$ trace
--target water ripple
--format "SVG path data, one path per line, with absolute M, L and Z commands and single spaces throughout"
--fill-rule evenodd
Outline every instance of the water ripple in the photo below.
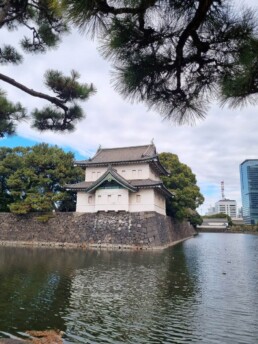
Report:
M 16 336 L 25 337 L 25 331 L 29 329 L 40 330 L 50 328 L 59 328 L 65 332 L 64 343 L 128 343 L 153 344 L 164 343 L 184 344 L 188 343 L 221 344 L 258 344 L 258 236 L 215 234 L 203 234 L 196 238 L 162 252 L 97 252 L 97 251 L 0 248 L 0 331 L 0 337 Z

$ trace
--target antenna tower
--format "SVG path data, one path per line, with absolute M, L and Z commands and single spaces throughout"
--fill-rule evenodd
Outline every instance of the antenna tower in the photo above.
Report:
M 221 190 L 222 200 L 225 200 L 224 187 L 224 181 L 221 181 Z

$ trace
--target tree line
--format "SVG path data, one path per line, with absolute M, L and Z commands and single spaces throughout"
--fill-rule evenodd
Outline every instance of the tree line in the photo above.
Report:
M 4 147 L 0 148 L 0 212 L 11 212 L 17 214 L 26 214 L 32 212 L 75 211 L 76 199 L 76 193 L 65 190 L 65 184 L 70 184 L 79 182 L 85 179 L 84 171 L 80 167 L 74 166 L 74 156 L 71 152 L 66 153 L 60 148 L 43 143 L 30 147 L 22 147 L 10 148 Z M 170 153 L 161 153 L 159 156 L 161 162 L 164 166 L 170 172 L 170 176 L 163 177 L 164 185 L 172 192 L 174 196 L 171 200 L 167 202 L 167 214 L 179 220 L 188 219 L 194 224 L 199 223 L 200 219 L 196 209 L 203 203 L 204 199 L 196 182 L 196 178 L 189 167 L 179 161 L 177 155 Z

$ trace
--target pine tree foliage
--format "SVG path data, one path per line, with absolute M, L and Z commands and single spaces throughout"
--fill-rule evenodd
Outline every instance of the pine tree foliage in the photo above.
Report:
M 240 13 L 233 6 L 232 1 L 210 0 L 97 0 L 86 1 L 80 0 L 62 0 L 69 19 L 81 29 L 100 39 L 102 54 L 112 61 L 114 67 L 113 82 L 116 89 L 125 97 L 133 100 L 146 102 L 149 107 L 157 109 L 166 118 L 181 123 L 190 122 L 197 118 L 203 118 L 213 97 L 221 97 L 221 89 L 225 94 L 224 101 L 231 97 L 230 90 L 232 82 L 237 84 L 238 76 L 244 84 L 246 76 L 242 64 L 243 52 L 247 49 L 249 54 L 253 49 L 249 43 L 255 36 L 258 21 L 252 9 L 243 9 Z M 234 69 L 239 70 L 235 80 Z M 250 64 L 245 64 L 246 69 L 250 71 Z M 248 95 L 253 91 L 247 90 Z
M 20 103 L 14 104 L 8 101 L 4 93 L 0 91 L 0 138 L 4 136 L 4 134 L 12 135 L 15 131 L 15 123 L 26 118 L 26 115 L 25 110 L 21 105 Z
M 239 50 L 237 56 L 237 62 L 231 69 L 227 70 L 221 81 L 221 92 L 220 96 L 223 103 L 228 103 L 233 108 L 245 105 L 248 103 L 253 104 L 257 104 L 258 98 L 258 38 L 251 38 L 244 43 Z
M 14 163 L 15 165 L 16 161 L 16 160 L 12 158 L 12 148 L 2 147 L 0 150 L 0 211 L 3 212 L 9 211 L 8 204 L 12 203 L 13 202 L 13 198 L 7 190 L 8 190 L 7 184 L 7 180 L 10 174 L 11 169 L 10 166 Z M 2 161 L 6 160 L 4 165 L 3 166 Z
M 80 76 L 76 71 L 71 71 L 71 77 L 64 76 L 60 71 L 48 70 L 45 74 L 45 84 L 56 96 L 57 101 L 54 108 L 48 106 L 40 110 L 36 109 L 32 114 L 33 118 L 33 127 L 43 131 L 44 130 L 63 131 L 65 130 L 72 131 L 77 121 L 81 120 L 84 116 L 82 109 L 76 102 L 78 100 L 87 100 L 91 94 L 95 92 L 93 85 L 84 84 L 80 84 L 78 80 Z
M 45 77 L 45 82 L 51 91 L 53 95 L 49 95 L 36 91 L 6 75 L 0 73 L 0 80 L 13 86 L 32 96 L 46 100 L 49 105 L 42 109 L 37 109 L 31 114 L 26 116 L 25 109 L 19 104 L 13 104 L 7 99 L 6 95 L 2 90 L 0 94 L 0 102 L 6 105 L 1 108 L 0 119 L 0 137 L 14 133 L 16 125 L 23 119 L 32 120 L 32 126 L 40 130 L 57 130 L 62 131 L 69 130 L 73 130 L 76 122 L 84 117 L 83 111 L 77 102 L 87 100 L 95 91 L 93 85 L 83 84 L 79 83 L 79 74 L 74 71 L 71 72 L 71 76 L 64 76 L 61 72 L 55 71 L 47 71 Z M 69 31 L 66 20 L 64 18 L 61 6 L 59 0 L 5 0 L 0 2 L 0 28 L 12 31 L 23 29 L 25 34 L 20 43 L 22 50 L 26 53 L 32 53 L 37 54 L 44 53 L 48 50 L 56 47 L 61 40 L 62 36 Z M 23 56 L 18 47 L 14 47 L 8 44 L 3 44 L 0 48 L 0 64 L 20 64 L 23 60 Z
M 200 224 L 201 220 L 199 215 L 196 210 L 204 201 L 204 197 L 203 197 L 197 184 L 196 177 L 188 166 L 180 162 L 178 156 L 174 154 L 170 153 L 160 153 L 159 156 L 160 161 L 165 168 L 170 172 L 170 175 L 162 178 L 165 186 L 171 191 L 174 196 L 171 200 L 167 202 L 167 214 L 179 220 L 187 219 L 194 224 Z
M 79 168 L 73 166 L 73 153 L 66 153 L 61 149 L 56 146 L 50 146 L 46 144 L 39 144 L 29 148 L 17 147 L 13 149 L 4 147 L 0 149 L 0 211 L 10 211 L 17 214 L 25 214 L 29 212 L 48 212 L 53 210 L 72 211 L 75 209 L 75 195 L 65 191 L 63 187 L 66 183 L 75 183 L 84 180 L 84 172 Z

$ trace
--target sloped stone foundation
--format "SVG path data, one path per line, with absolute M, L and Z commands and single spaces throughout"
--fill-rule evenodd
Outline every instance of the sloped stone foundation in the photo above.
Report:
M 188 222 L 177 222 L 169 217 L 153 212 L 141 212 L 137 213 L 119 212 L 100 212 L 96 213 L 54 213 L 52 218 L 44 223 L 37 221 L 38 214 L 31 214 L 24 216 L 19 216 L 8 213 L 0 213 L 0 244 L 5 245 L 33 245 L 46 246 L 89 247 L 107 248 L 134 249 L 156 249 L 164 248 L 191 237 L 196 234 L 194 229 Z

